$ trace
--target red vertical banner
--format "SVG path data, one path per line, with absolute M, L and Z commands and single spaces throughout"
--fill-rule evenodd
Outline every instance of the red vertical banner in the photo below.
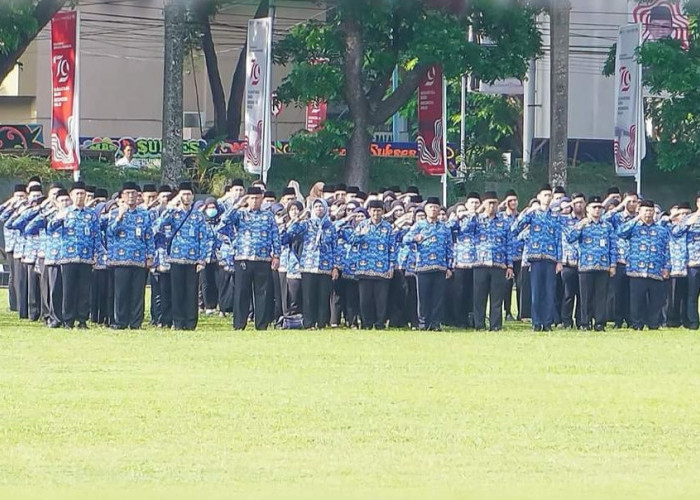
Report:
M 305 127 L 307 131 L 314 132 L 321 128 L 327 116 L 327 103 L 324 99 L 319 101 L 313 101 L 307 104 L 305 120 Z
M 79 34 L 78 13 L 74 11 L 61 11 L 54 16 L 51 23 L 52 103 L 51 152 L 52 168 L 60 170 L 79 170 L 80 166 L 79 144 L 78 67 L 79 50 L 78 48 Z
M 433 65 L 427 71 L 418 88 L 418 134 L 417 141 L 418 163 L 420 169 L 429 175 L 444 175 L 446 170 L 445 152 L 446 148 L 445 125 L 445 90 L 444 79 L 441 66 Z

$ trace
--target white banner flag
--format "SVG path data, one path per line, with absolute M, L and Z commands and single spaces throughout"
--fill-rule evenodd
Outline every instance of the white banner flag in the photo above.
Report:
M 636 176 L 639 170 L 641 160 L 645 155 L 645 127 L 642 96 L 641 73 L 641 67 L 635 58 L 635 52 L 641 41 L 641 31 L 639 23 L 620 27 L 616 52 L 615 77 L 615 108 L 614 151 L 616 174 L 620 176 Z
M 246 147 L 244 159 L 244 166 L 247 172 L 260 175 L 265 182 L 270 165 L 272 151 L 271 146 L 271 88 L 272 18 L 253 19 L 248 21 L 246 66 L 245 109 L 245 135 Z

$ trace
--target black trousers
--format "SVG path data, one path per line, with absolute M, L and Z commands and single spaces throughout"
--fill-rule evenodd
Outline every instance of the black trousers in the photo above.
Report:
M 7 256 L 8 280 L 8 285 L 9 305 L 10 311 L 14 312 L 18 311 L 17 297 L 16 292 L 15 280 L 14 265 L 14 252 L 7 252 Z
M 668 286 L 668 302 L 666 322 L 668 327 L 689 326 L 689 317 L 687 312 L 688 298 L 688 277 L 675 277 L 670 279 Z
M 61 270 L 63 290 L 63 303 L 62 307 L 64 324 L 68 327 L 73 327 L 76 321 L 80 324 L 86 323 L 89 317 L 90 311 L 90 295 L 92 266 L 89 264 L 79 263 L 61 264 Z
M 518 286 L 520 290 L 520 298 L 519 309 L 520 319 L 527 319 L 532 317 L 532 302 L 531 279 L 531 270 L 530 265 L 525 266 L 521 268 L 518 278 Z
M 447 281 L 444 271 L 416 272 L 418 303 L 418 316 L 419 328 L 422 330 L 431 329 L 436 330 L 441 328 L 444 310 L 445 292 Z
M 345 298 L 345 286 L 348 280 L 342 277 L 334 281 L 333 280 L 331 285 L 330 308 L 330 325 L 340 325 L 342 320 L 343 314 L 346 309 Z M 346 316 L 345 320 L 347 324 L 349 319 Z
M 358 282 L 361 321 L 363 329 L 370 329 L 373 327 L 377 329 L 384 329 L 386 324 L 389 293 L 390 284 L 390 280 L 378 278 L 360 278 Z
M 301 279 L 297 278 L 289 278 L 287 272 L 279 273 L 281 294 L 282 299 L 283 315 L 292 315 L 302 313 L 302 294 Z
M 267 323 L 275 323 L 282 315 L 282 305 L 280 279 L 278 271 L 274 271 L 270 270 L 268 280 L 268 290 L 266 306 Z
M 344 306 L 343 313 L 345 320 L 345 326 L 348 327 L 358 326 L 360 318 L 360 306 L 359 285 L 358 280 L 345 278 L 341 277 L 338 281 L 344 281 L 343 289 L 344 291 Z
M 172 288 L 170 271 L 166 272 L 157 272 L 151 273 L 151 324 L 161 326 L 168 328 L 172 326 L 173 322 L 172 313 Z
M 218 297 L 219 307 L 220 311 L 226 313 L 232 313 L 234 309 L 235 272 L 228 271 L 221 266 L 218 267 L 217 274 L 217 287 L 219 295 Z
M 389 326 L 402 328 L 407 325 L 406 310 L 407 289 L 404 272 L 399 269 L 395 270 L 389 285 L 389 295 L 388 312 Z
M 45 265 L 45 271 L 47 274 L 49 285 L 48 299 L 49 303 L 49 325 L 59 325 L 63 323 L 63 314 L 62 310 L 63 306 L 63 288 L 61 266 L 57 265 Z
M 609 276 L 609 271 L 586 271 L 578 274 L 581 303 L 581 318 L 579 325 L 589 327 L 594 324 L 598 327 L 604 327 L 607 320 L 607 311 Z
M 699 326 L 700 322 L 698 311 L 698 301 L 700 294 L 700 267 L 688 267 L 687 288 L 687 305 L 686 310 L 688 318 L 687 328 L 697 330 Z
M 146 271 L 143 267 L 129 266 L 120 266 L 114 268 L 114 326 L 123 329 L 127 328 L 136 329 L 140 329 L 144 318 L 144 290 L 146 278 Z
M 27 274 L 27 283 L 28 291 L 27 295 L 28 309 L 28 318 L 32 321 L 38 321 L 41 316 L 41 297 L 40 276 L 35 269 L 35 263 L 28 263 L 23 265 Z
M 219 266 L 217 262 L 216 262 L 206 264 L 206 265 L 203 271 L 199 273 L 199 278 L 202 294 L 204 308 L 210 310 L 216 309 L 218 305 L 218 299 L 219 295 L 216 277 Z
M 519 285 L 519 279 L 521 267 L 521 260 L 513 261 L 513 266 L 514 278 L 506 281 L 506 288 L 504 296 L 504 308 L 506 315 L 513 315 L 512 310 L 512 294 L 513 288 L 515 285 L 516 293 L 516 307 L 517 309 L 516 318 L 520 320 L 520 310 L 519 312 L 521 287 Z
M 418 293 L 417 278 L 415 274 L 405 274 L 406 288 L 406 317 L 408 322 L 412 328 L 419 328 L 418 307 Z
M 658 329 L 659 325 L 660 316 L 659 312 L 664 303 L 666 287 L 663 281 L 647 278 L 641 278 L 629 277 L 630 299 L 630 315 L 633 328 L 640 329 L 647 325 L 651 330 Z
M 43 257 L 37 259 L 36 266 L 38 270 L 40 278 L 40 287 L 41 303 L 40 310 L 41 308 L 40 316 L 43 321 L 48 322 L 50 318 L 50 300 L 49 292 L 50 288 L 49 281 L 49 276 L 45 265 L 45 261 Z
M 579 290 L 579 281 L 578 270 L 576 267 L 564 266 L 561 273 L 561 279 L 563 286 L 563 294 L 561 308 L 561 324 L 565 327 L 572 327 L 575 321 L 576 326 L 581 325 L 581 300 Z
M 629 325 L 631 324 L 631 309 L 630 311 L 631 299 L 630 279 L 626 273 L 626 265 L 621 264 L 617 264 L 616 273 L 613 279 L 614 297 L 614 321 L 616 326 L 620 327 L 624 321 Z
M 302 311 L 304 328 L 314 328 L 312 327 L 324 328 L 329 325 L 330 317 L 330 300 L 332 285 L 332 280 L 330 275 L 313 273 L 302 273 L 302 290 L 303 304 Z
M 171 285 L 172 319 L 173 327 L 177 330 L 194 330 L 198 322 L 198 278 L 195 264 L 176 264 L 172 263 L 170 271 Z
M 26 319 L 29 317 L 28 310 L 28 279 L 27 275 L 26 264 L 23 264 L 20 259 L 15 258 L 12 263 L 14 267 L 13 271 L 15 276 L 14 282 L 18 308 L 19 318 Z
M 502 328 L 502 318 L 503 298 L 506 288 L 505 270 L 500 268 L 492 267 L 477 267 L 473 269 L 474 289 L 474 313 L 475 327 L 478 329 L 485 329 L 486 309 L 487 301 L 489 301 L 489 327 L 493 330 Z
M 114 269 L 93 269 L 92 275 L 91 304 L 91 319 L 93 323 L 104 325 L 108 325 L 112 324 L 114 316 Z
M 473 269 L 455 269 L 453 275 L 452 279 L 447 282 L 446 286 L 450 293 L 450 298 L 447 303 L 451 309 L 451 313 L 453 325 L 459 328 L 473 327 L 474 297 L 474 280 Z
M 235 329 L 245 329 L 251 306 L 251 298 L 253 302 L 255 323 L 256 330 L 267 330 L 269 320 L 267 307 L 268 293 L 273 293 L 268 288 L 270 281 L 270 263 L 262 261 L 235 261 L 235 299 L 233 325 Z

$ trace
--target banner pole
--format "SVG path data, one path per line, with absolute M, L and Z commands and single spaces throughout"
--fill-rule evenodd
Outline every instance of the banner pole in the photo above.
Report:
M 638 69 L 638 102 L 637 104 L 638 108 L 637 119 L 638 123 L 637 130 L 637 139 L 635 159 L 636 161 L 636 191 L 640 197 L 642 194 L 642 175 L 641 171 L 642 159 L 642 151 L 645 146 L 646 126 L 644 118 L 644 94 L 642 73 L 643 71 L 643 67 L 641 63 L 637 61 Z M 638 46 L 641 47 L 642 43 L 642 36 L 641 29 L 639 29 L 639 39 Z

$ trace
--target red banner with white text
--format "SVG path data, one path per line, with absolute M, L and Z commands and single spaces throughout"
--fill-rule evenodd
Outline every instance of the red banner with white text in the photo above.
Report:
M 418 135 L 417 139 L 418 163 L 421 170 L 430 175 L 445 175 L 446 164 L 445 155 L 446 148 L 445 125 L 445 84 L 441 66 L 433 65 L 427 71 L 418 88 Z
M 321 128 L 327 116 L 327 102 L 323 100 L 319 101 L 313 101 L 307 104 L 305 119 L 305 127 L 307 131 L 314 132 Z
M 78 145 L 79 141 L 79 108 L 78 104 L 79 96 L 78 90 L 79 28 L 78 13 L 74 11 L 61 11 L 54 16 L 51 23 L 52 103 L 51 152 L 51 163 L 53 168 L 59 170 L 79 170 L 80 158 Z

